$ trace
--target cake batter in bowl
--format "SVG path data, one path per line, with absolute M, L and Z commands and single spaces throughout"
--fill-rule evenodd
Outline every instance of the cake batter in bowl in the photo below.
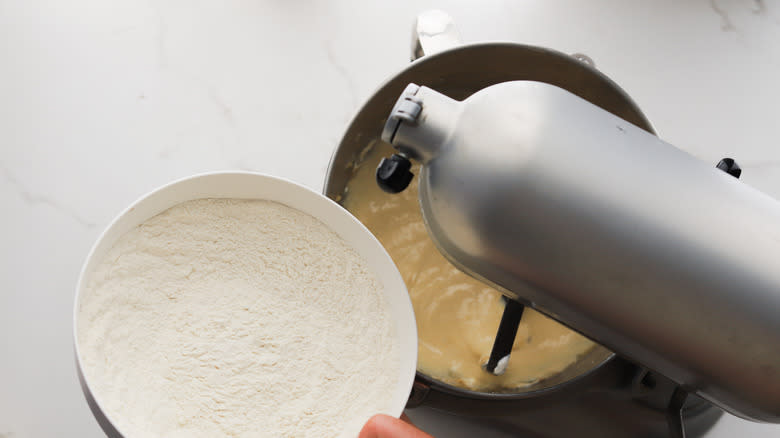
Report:
M 347 184 L 342 204 L 373 232 L 390 254 L 403 276 L 414 307 L 418 331 L 418 370 L 439 381 L 468 390 L 484 392 L 513 392 L 522 391 L 563 371 L 597 346 L 594 342 L 530 308 L 525 310 L 520 324 L 506 372 L 498 376 L 486 372 L 482 367 L 488 360 L 506 301 L 500 292 L 463 273 L 445 259 L 428 236 L 417 201 L 417 178 L 406 191 L 396 194 L 385 194 L 375 183 L 375 169 L 380 159 L 389 155 L 388 146 L 378 142 L 371 147 Z

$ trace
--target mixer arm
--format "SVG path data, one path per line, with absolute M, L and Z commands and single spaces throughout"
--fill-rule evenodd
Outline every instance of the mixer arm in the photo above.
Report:
M 558 87 L 540 82 L 516 81 L 492 85 L 459 102 L 429 88 L 410 85 L 399 98 L 381 136 L 398 150 L 397 164 L 409 159 L 421 162 L 419 200 L 427 230 L 440 252 L 458 268 L 582 333 L 614 351 L 660 373 L 687 389 L 736 415 L 756 421 L 780 423 L 780 268 L 780 203 L 618 117 Z M 732 162 L 719 165 L 731 174 L 738 173 Z

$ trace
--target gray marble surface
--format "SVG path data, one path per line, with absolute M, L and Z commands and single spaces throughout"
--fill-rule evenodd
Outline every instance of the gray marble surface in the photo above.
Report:
M 73 0 L 68 2 L 0 0 L 0 198 L 3 202 L 0 235 L 0 438 L 102 436 L 79 390 L 72 355 L 72 307 L 77 274 L 90 246 L 112 217 L 140 195 L 168 181 L 205 170 L 248 169 L 286 177 L 320 190 L 328 160 L 351 116 L 378 85 L 408 61 L 411 23 L 418 12 L 437 6 L 453 15 L 465 41 L 509 40 L 587 54 L 637 101 L 664 139 L 714 164 L 722 156 L 735 156 L 744 168 L 744 181 L 780 198 L 780 84 L 780 2 L 739 0 L 579 1 L 337 1 L 227 0 L 219 2 L 167 0 Z M 752 424 L 728 415 L 707 437 L 759 436 L 780 437 L 780 426 Z M 486 436 L 455 419 L 422 422 L 440 437 Z

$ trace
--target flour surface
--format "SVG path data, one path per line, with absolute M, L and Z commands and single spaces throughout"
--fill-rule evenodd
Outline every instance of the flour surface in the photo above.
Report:
M 204 199 L 182 203 L 149 220 L 120 238 L 89 278 L 78 308 L 78 339 L 83 369 L 97 399 L 127 438 L 156 437 L 356 437 L 363 423 L 373 414 L 389 410 L 388 402 L 397 384 L 400 351 L 393 322 L 389 320 L 381 286 L 361 256 L 318 219 L 278 203 L 252 200 Z

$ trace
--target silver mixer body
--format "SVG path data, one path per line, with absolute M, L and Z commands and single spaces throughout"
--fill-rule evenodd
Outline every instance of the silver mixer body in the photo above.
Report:
M 383 137 L 407 156 L 422 163 L 419 198 L 428 231 L 442 253 L 459 268 L 649 368 L 736 415 L 756 421 L 780 422 L 780 203 L 714 167 L 714 163 L 704 163 L 626 121 L 556 86 L 534 81 L 512 81 L 490 86 L 459 102 L 426 87 L 409 86 L 388 120 Z
M 637 438 L 700 437 L 722 416 L 722 410 L 696 396 L 689 396 L 682 405 L 675 396 L 676 383 L 602 347 L 598 347 L 559 375 L 513 393 L 493 393 L 475 392 L 445 384 L 419 371 L 407 406 L 409 415 L 422 424 L 455 415 L 489 430 L 502 430 L 518 436 L 549 438 L 577 436 L 599 438 Z M 404 87 L 411 82 L 429 86 L 459 101 L 493 84 L 516 80 L 534 80 L 553 84 L 569 91 L 649 132 L 654 132 L 651 124 L 634 101 L 619 86 L 593 67 L 575 57 L 550 49 L 513 43 L 478 43 L 453 47 L 438 53 L 428 53 L 392 76 L 367 100 L 352 120 L 333 156 L 324 186 L 324 194 L 338 202 L 345 202 L 347 184 L 360 166 L 375 165 L 372 156 L 382 157 L 393 153 L 393 147 L 379 139 L 386 118 Z M 426 30 L 425 35 L 435 34 Z

